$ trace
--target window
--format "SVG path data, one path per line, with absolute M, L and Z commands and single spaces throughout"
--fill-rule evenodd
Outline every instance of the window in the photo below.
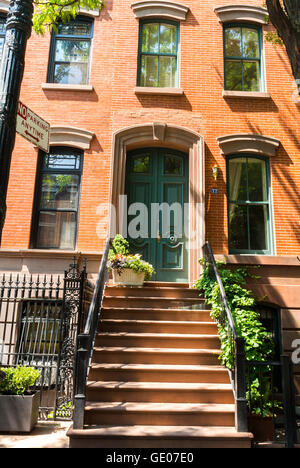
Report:
M 5 31 L 6 17 L 2 15 L 0 15 L 0 61 L 2 56 L 5 40 Z
M 139 64 L 138 85 L 144 87 L 178 87 L 178 82 L 177 72 L 178 66 L 178 48 L 179 28 L 177 22 L 165 21 L 153 21 L 149 22 L 141 22 L 140 27 L 139 56 Z
M 242 156 L 231 156 L 227 161 L 228 199 L 228 217 L 229 239 L 229 249 L 230 253 L 253 253 L 270 254 L 272 250 L 271 241 L 269 179 L 269 173 L 268 160 L 262 157 Z
M 51 149 L 49 154 L 41 153 L 40 158 L 40 166 L 37 184 L 37 198 L 36 219 L 35 228 L 33 234 L 33 247 L 40 248 L 73 249 L 75 248 L 78 215 L 79 195 L 80 181 L 82 165 L 82 151 L 77 149 L 64 148 L 57 147 Z
M 261 28 L 259 27 L 246 25 L 230 25 L 224 27 L 224 63 L 225 85 L 225 90 L 240 91 L 245 91 L 258 92 L 263 91 L 262 80 L 261 51 Z
M 93 24 L 91 19 L 77 19 L 70 22 L 58 25 L 56 34 L 53 30 L 50 56 L 48 82 L 63 84 L 88 84 L 89 80 L 90 56 L 92 35 L 93 31 Z
M 58 358 L 62 341 L 63 307 L 61 301 L 55 300 L 40 300 L 35 299 L 31 300 L 24 300 L 21 304 L 21 313 L 16 346 L 16 365 L 36 366 L 41 372 L 41 378 L 37 381 L 36 385 L 55 385 L 56 381 L 57 365 Z

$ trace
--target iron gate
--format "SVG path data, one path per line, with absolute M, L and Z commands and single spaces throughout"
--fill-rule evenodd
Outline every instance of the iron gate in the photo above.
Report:
M 75 260 L 63 275 L 49 275 L 3 274 L 0 278 L 0 367 L 12 367 L 23 365 L 37 368 L 41 374 L 35 386 L 40 392 L 40 419 L 47 419 L 72 418 L 74 365 L 76 338 L 78 334 L 91 298 L 92 286 L 87 280 L 86 269 L 85 265 L 80 269 Z

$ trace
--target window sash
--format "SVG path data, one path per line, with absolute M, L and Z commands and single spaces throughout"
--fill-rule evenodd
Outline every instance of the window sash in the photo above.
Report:
M 178 86 L 178 55 L 179 33 L 179 26 L 177 22 L 161 19 L 157 20 L 153 19 L 153 20 L 140 21 L 139 47 L 138 60 L 138 86 L 142 86 L 142 67 L 143 57 L 149 56 L 150 57 L 156 57 L 157 59 L 156 84 L 154 87 L 162 87 L 159 85 L 160 81 L 160 57 L 169 57 L 175 59 L 175 75 L 174 84 L 172 87 Z M 143 31 L 143 27 L 148 24 L 152 24 L 155 23 L 159 24 L 158 31 L 158 47 L 160 50 L 160 28 L 161 24 L 167 24 L 172 25 L 176 27 L 176 53 L 158 52 L 150 52 L 142 50 L 143 44 L 143 37 L 142 35 Z
M 245 91 L 245 81 L 244 62 L 252 62 L 258 64 L 258 91 L 261 91 L 263 87 L 262 80 L 262 37 L 261 28 L 253 25 L 229 24 L 224 27 L 223 30 L 224 70 L 224 84 L 226 90 L 234 90 L 234 89 L 227 87 L 227 78 L 228 74 L 226 70 L 226 66 L 229 61 L 240 63 L 241 69 L 241 89 L 238 90 Z M 241 56 L 227 55 L 226 50 L 226 31 L 233 28 L 240 28 L 241 40 Z M 258 57 L 252 57 L 244 54 L 244 36 L 242 32 L 243 28 L 252 29 L 258 32 L 258 47 L 259 45 Z
M 76 65 L 80 66 L 84 65 L 86 69 L 86 78 L 81 82 L 76 83 L 74 82 L 71 84 L 88 84 L 89 82 L 90 69 L 91 59 L 91 49 L 93 33 L 93 21 L 86 19 L 84 20 L 78 19 L 73 22 L 78 23 L 84 23 L 89 24 L 89 34 L 85 35 L 77 35 L 58 33 L 52 32 L 52 38 L 51 43 L 49 65 L 48 78 L 48 82 L 53 83 L 57 83 L 55 73 L 57 65 Z M 68 60 L 61 61 L 56 59 L 56 45 L 58 40 L 60 41 L 64 40 L 72 42 L 88 42 L 88 58 L 85 62 Z
M 68 227 L 71 234 L 75 225 L 75 228 L 72 245 L 68 247 L 62 247 L 65 249 L 73 250 L 76 244 L 78 223 L 78 217 L 80 202 L 80 194 L 83 154 L 77 150 L 72 151 L 57 147 L 50 152 L 54 157 L 57 152 L 57 155 L 68 157 L 69 156 L 74 156 L 75 169 L 66 169 L 58 167 L 47 167 L 49 155 L 41 151 L 36 187 L 35 204 L 35 212 L 32 235 L 32 243 L 34 248 L 53 249 L 59 249 L 62 241 L 61 231 L 55 231 L 54 239 L 56 239 L 56 245 L 44 246 L 39 241 L 41 231 L 40 220 L 42 214 L 53 213 L 56 219 L 56 223 L 54 229 L 61 229 L 61 225 L 58 224 L 64 222 L 64 213 L 67 220 L 68 214 L 72 224 Z M 42 183 L 45 174 L 54 175 L 65 175 L 76 176 L 78 179 L 76 199 L 76 202 L 73 207 L 53 207 L 42 206 Z M 78 158 L 80 159 L 78 163 Z
M 229 252 L 240 254 L 244 253 L 255 254 L 271 254 L 273 249 L 272 243 L 271 222 L 271 210 L 269 177 L 269 166 L 267 158 L 250 155 L 241 156 L 240 154 L 235 156 L 232 156 L 227 159 L 227 192 L 228 230 L 228 238 Z M 265 165 L 265 177 L 266 193 L 267 199 L 260 201 L 253 201 L 249 200 L 248 159 L 263 161 Z M 247 197 L 245 200 L 233 199 L 230 198 L 230 188 L 231 180 L 230 161 L 237 159 L 241 159 L 244 158 L 247 166 L 247 170 L 246 189 Z M 232 209 L 234 206 L 239 207 L 244 207 L 246 213 L 247 235 L 247 248 L 242 248 L 240 249 L 232 247 L 231 217 L 232 213 Z M 255 249 L 251 248 L 252 241 L 251 234 L 253 228 L 250 224 L 250 210 L 254 207 L 263 207 L 263 212 L 265 212 L 265 221 L 264 230 L 266 245 L 267 249 Z

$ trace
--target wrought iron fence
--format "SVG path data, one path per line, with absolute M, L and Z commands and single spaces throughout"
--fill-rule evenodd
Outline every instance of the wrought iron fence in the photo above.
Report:
M 254 435 L 254 444 L 258 445 L 263 442 L 275 442 L 283 444 L 288 448 L 293 448 L 297 440 L 297 427 L 295 405 L 295 393 L 293 377 L 293 366 L 289 356 L 282 355 L 280 361 L 268 362 L 263 362 L 251 361 L 247 362 L 247 394 L 249 413 L 249 429 Z
M 40 419 L 72 418 L 73 395 L 74 360 L 77 335 L 80 331 L 91 297 L 92 287 L 87 280 L 85 264 L 80 270 L 75 260 L 64 275 L 49 275 L 3 274 L 0 278 L 0 367 L 13 367 L 21 365 L 37 368 L 41 374 L 35 386 L 40 392 Z

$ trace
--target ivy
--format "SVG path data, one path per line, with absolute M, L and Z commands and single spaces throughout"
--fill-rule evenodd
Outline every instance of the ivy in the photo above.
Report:
M 259 312 L 255 310 L 256 301 L 251 290 L 246 288 L 246 279 L 254 276 L 244 267 L 240 267 L 232 269 L 227 267 L 225 262 L 218 261 L 217 265 L 238 335 L 245 339 L 245 348 L 246 360 L 251 361 L 266 361 L 271 359 L 274 352 L 274 344 L 268 332 L 262 324 L 260 318 Z M 222 304 L 220 300 L 220 291 L 217 282 L 211 278 L 209 265 L 206 265 L 200 278 L 194 286 L 204 295 L 207 304 L 211 305 L 211 316 L 217 322 L 221 343 L 221 353 L 220 357 L 222 364 L 232 370 L 234 361 L 233 349 L 230 332 L 228 334 L 228 324 L 223 318 Z
M 256 309 L 256 301 L 252 292 L 246 288 L 246 281 L 248 277 L 257 278 L 260 277 L 252 275 L 246 267 L 228 268 L 225 262 L 218 261 L 217 265 L 235 325 L 238 336 L 245 339 L 245 353 L 247 362 L 254 361 L 264 362 L 272 360 L 274 353 L 274 343 L 269 333 L 262 324 L 259 314 Z M 220 292 L 218 284 L 210 275 L 210 265 L 206 264 L 200 279 L 196 282 L 195 286 L 204 296 L 207 304 L 211 305 L 211 316 L 217 322 L 221 345 L 220 361 L 229 369 L 233 369 L 235 357 L 231 334 L 228 329 L 228 321 L 224 318 L 223 307 L 220 298 Z M 274 399 L 271 391 L 270 376 L 270 366 L 266 365 L 261 373 L 257 366 L 252 366 L 246 376 L 247 396 L 249 412 L 266 417 L 282 409 L 282 404 Z

